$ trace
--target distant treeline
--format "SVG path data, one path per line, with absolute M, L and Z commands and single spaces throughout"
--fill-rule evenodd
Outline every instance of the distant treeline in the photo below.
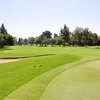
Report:
M 21 38 L 16 38 L 9 34 L 5 28 L 3 23 L 0 28 L 0 48 L 3 48 L 5 46 L 20 45 L 32 45 L 41 46 L 45 47 L 49 45 L 54 46 L 58 45 L 59 46 L 97 46 L 95 45 L 99 46 L 100 44 L 100 36 L 97 35 L 97 33 L 95 33 L 89 30 L 89 28 L 86 28 L 76 27 L 74 31 L 72 32 L 68 29 L 70 28 L 65 25 L 64 25 L 63 29 L 62 27 L 59 33 L 54 33 L 54 34 L 47 30 L 42 33 L 39 37 L 35 37 Z
M 95 33 L 89 30 L 89 28 L 85 28 L 77 27 L 76 28 L 72 33 L 69 29 L 69 26 L 68 28 L 65 24 L 63 28 L 62 27 L 59 33 L 54 33 L 54 36 L 52 36 L 53 34 L 49 31 L 48 30 L 43 32 L 39 37 L 31 37 L 23 39 L 24 38 L 18 38 L 16 42 L 17 45 L 27 45 L 31 44 L 29 45 L 33 45 L 35 44 L 37 46 L 47 46 L 49 45 L 54 46 L 58 45 L 59 46 L 91 46 L 100 45 L 100 36 L 99 36 Z

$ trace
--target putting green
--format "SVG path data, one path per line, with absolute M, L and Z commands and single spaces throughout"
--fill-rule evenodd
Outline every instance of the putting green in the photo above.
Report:
M 48 86 L 44 92 L 44 93 L 41 98 L 40 100 L 100 100 L 100 61 L 96 60 L 98 61 L 93 61 L 79 65 L 76 67 L 74 67 L 60 74 L 56 77 L 53 80 Z

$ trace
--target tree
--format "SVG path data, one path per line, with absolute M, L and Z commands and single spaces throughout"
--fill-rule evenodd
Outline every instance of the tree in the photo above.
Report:
M 39 43 L 39 37 L 36 37 L 34 40 L 34 42 L 36 45 L 37 47 Z
M 37 40 L 37 43 L 41 45 L 39 46 L 43 46 L 43 42 L 44 36 L 42 35 L 40 35 Z
M 24 44 L 23 43 L 23 38 L 18 38 L 17 44 L 20 45 Z
M 30 37 L 28 38 L 29 44 L 33 45 L 35 40 L 35 38 L 34 37 Z
M 4 24 L 2 24 L 0 30 L 0 34 L 8 34 L 6 29 L 5 28 Z
M 56 43 L 56 39 L 54 38 L 53 37 L 50 41 L 50 42 L 52 46 L 53 47 Z
M 15 43 L 15 38 L 12 36 L 8 34 L 9 35 L 4 35 L 4 41 L 5 39 L 4 44 L 8 46 L 13 46 Z
M 3 48 L 4 46 L 4 42 L 5 42 L 3 37 L 4 36 L 0 34 L 0 48 Z
M 62 37 L 63 37 L 64 45 L 66 44 L 64 43 L 68 43 L 69 44 L 70 37 L 70 33 L 69 29 L 65 24 L 63 30 L 62 28 L 60 32 Z
M 78 38 L 76 34 L 72 33 L 71 34 L 69 45 L 76 46 L 78 46 Z
M 47 47 L 49 41 L 48 41 L 47 37 L 44 36 L 43 38 L 42 45 L 43 46 Z
M 61 46 L 63 42 L 63 38 L 60 36 L 59 35 L 56 39 L 56 44 L 60 46 L 59 47 Z
M 84 45 L 82 43 L 82 39 L 83 29 L 84 28 L 76 27 L 73 33 L 77 36 L 78 41 L 78 45 L 80 46 Z
M 5 46 L 10 46 L 15 44 L 15 39 L 12 35 L 8 34 L 7 30 L 5 28 L 3 23 L 0 28 L 0 48 L 3 48 Z
M 58 34 L 54 33 L 54 38 L 58 37 Z
M 52 38 L 52 33 L 49 31 L 45 31 L 41 34 L 47 38 Z
M 38 42 L 36 43 L 41 45 L 39 46 L 47 46 L 50 42 L 51 37 L 52 39 L 52 33 L 49 31 L 45 31 L 38 37 L 36 42 Z
M 99 38 L 97 34 L 95 33 L 93 33 L 94 40 L 93 41 L 93 45 L 96 45 Z
M 89 28 L 82 28 L 76 27 L 75 31 L 74 29 L 74 33 L 78 38 L 78 44 L 81 46 L 86 46 L 87 48 L 87 45 L 92 46 L 92 45 L 96 45 L 96 43 L 98 39 L 98 35 L 97 34 L 90 31 L 89 32 Z
M 24 46 L 25 45 L 28 45 L 28 39 L 26 37 L 23 41 Z
M 95 41 L 98 40 L 99 37 L 98 37 L 97 33 L 93 33 Z

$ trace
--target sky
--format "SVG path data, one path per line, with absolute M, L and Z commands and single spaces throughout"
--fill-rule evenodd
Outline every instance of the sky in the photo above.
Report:
M 48 30 L 52 32 L 53 33 L 59 33 L 62 26 L 63 27 L 65 23 L 70 29 L 70 31 L 74 31 L 75 27 L 84 27 L 82 28 L 88 27 L 91 31 L 97 33 L 99 36 L 100 34 L 100 0 L 0 0 L 0 24 L 4 23 L 5 27 L 10 34 L 16 37 L 22 37 L 24 38 L 32 36 L 35 37 L 40 35 L 43 31 Z

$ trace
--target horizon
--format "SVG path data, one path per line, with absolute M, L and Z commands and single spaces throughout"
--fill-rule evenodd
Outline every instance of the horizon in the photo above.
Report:
M 90 31 L 91 31 L 100 35 L 100 30 L 99 26 L 100 26 L 99 20 L 100 16 L 100 10 L 99 12 L 100 7 L 100 5 L 99 7 L 100 1 L 98 0 L 78 0 L 72 1 L 74 0 L 53 0 L 49 1 L 45 0 L 36 0 L 38 1 L 32 0 L 25 1 L 23 0 L 8 0 L 4 0 L 0 2 L 2 5 L 0 7 L 1 17 L 0 24 L 4 23 L 5 27 L 10 34 L 18 38 L 18 37 L 22 37 L 24 38 L 33 36 L 34 37 L 39 36 L 43 32 L 47 30 L 51 31 L 53 33 L 57 33 L 59 34 L 61 27 L 65 24 L 68 26 L 71 32 L 74 31 L 75 27 L 81 27 L 83 28 L 88 27 Z

